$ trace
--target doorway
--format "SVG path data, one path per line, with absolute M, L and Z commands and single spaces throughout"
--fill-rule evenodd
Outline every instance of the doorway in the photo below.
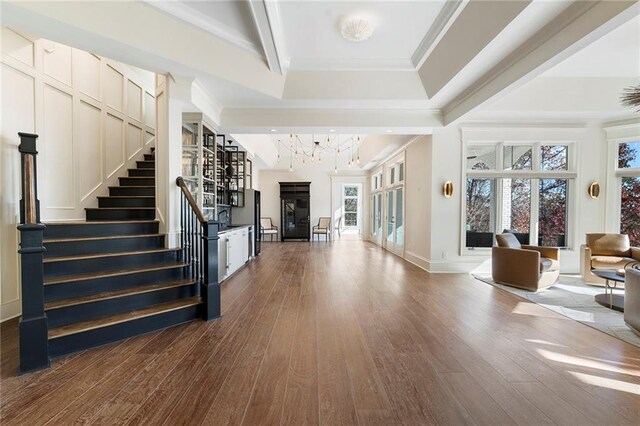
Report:
M 384 238 L 384 247 L 395 254 L 402 255 L 404 247 L 404 187 L 397 187 L 386 191 L 386 226 Z
M 358 183 L 346 183 L 342 185 L 341 198 L 342 219 L 339 223 L 341 236 L 356 236 L 359 238 L 362 234 L 362 224 L 363 220 L 362 215 L 362 184 Z

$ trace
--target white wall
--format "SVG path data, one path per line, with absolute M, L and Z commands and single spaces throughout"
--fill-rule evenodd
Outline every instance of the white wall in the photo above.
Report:
M 420 137 L 407 147 L 405 155 L 405 192 L 406 196 L 405 203 L 405 258 L 421 267 L 426 268 L 431 257 L 430 247 L 431 227 L 431 194 L 432 190 L 430 168 L 431 159 L 432 139 L 431 135 L 425 135 Z
M 2 28 L 2 111 L 0 169 L 2 187 L 1 198 L 1 306 L 0 321 L 20 314 L 20 291 L 17 225 L 19 219 L 20 179 L 20 158 L 17 147 L 19 143 L 18 131 L 38 134 L 38 169 L 42 221 L 85 219 L 85 207 L 97 207 L 97 195 L 108 195 L 108 186 L 116 184 L 118 176 L 124 175 L 155 135 L 155 103 L 152 73 L 130 67 L 123 64 L 57 43 L 20 34 L 7 28 Z
M 280 227 L 280 191 L 279 182 L 289 182 L 294 181 L 307 182 L 311 182 L 310 190 L 311 194 L 310 201 L 310 219 L 312 226 L 317 224 L 319 217 L 328 217 L 332 216 L 332 187 L 331 176 L 333 172 L 319 170 L 299 169 L 292 172 L 285 170 L 260 170 L 259 175 L 259 188 L 261 192 L 262 212 L 262 217 L 271 217 L 274 223 Z M 355 177 L 355 175 L 351 181 L 358 183 L 359 179 L 367 180 L 365 176 Z M 368 211 L 367 205 L 364 211 Z M 342 174 L 341 178 L 345 178 Z

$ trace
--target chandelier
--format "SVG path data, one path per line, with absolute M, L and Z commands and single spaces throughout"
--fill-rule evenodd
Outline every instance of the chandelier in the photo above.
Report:
M 334 172 L 338 173 L 338 164 L 340 156 L 347 157 L 349 169 L 354 164 L 360 164 L 360 148 L 361 140 L 359 135 L 344 136 L 338 135 L 328 135 L 322 138 L 316 138 L 316 135 L 311 135 L 311 142 L 303 141 L 298 134 L 289 134 L 289 142 L 278 139 L 277 143 L 278 151 L 277 161 L 281 162 L 281 151 L 288 151 L 289 155 L 289 170 L 293 172 L 294 166 L 294 161 L 299 163 L 303 167 L 310 164 L 322 164 L 323 159 L 327 161 L 333 160 L 334 166 Z

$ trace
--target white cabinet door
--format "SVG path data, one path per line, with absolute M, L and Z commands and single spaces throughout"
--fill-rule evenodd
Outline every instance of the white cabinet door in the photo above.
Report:
M 242 230 L 238 230 L 229 233 L 229 266 L 228 275 L 232 274 L 244 265 L 243 254 L 244 247 L 242 234 Z
M 249 233 L 249 229 L 244 227 L 241 231 L 242 245 L 242 253 L 241 264 L 244 265 L 249 259 L 249 241 L 248 237 Z
M 228 255 L 228 237 L 226 233 L 219 235 L 218 246 L 218 282 L 224 280 L 227 275 Z

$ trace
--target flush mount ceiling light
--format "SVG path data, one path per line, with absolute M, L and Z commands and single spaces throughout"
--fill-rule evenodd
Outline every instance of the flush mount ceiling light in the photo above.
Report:
M 368 19 L 361 17 L 347 17 L 340 23 L 340 32 L 344 39 L 354 42 L 360 42 L 370 38 L 374 31 L 374 24 Z

